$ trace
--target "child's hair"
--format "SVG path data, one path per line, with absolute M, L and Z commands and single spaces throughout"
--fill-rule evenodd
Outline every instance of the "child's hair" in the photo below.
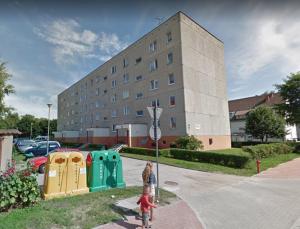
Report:
M 143 183 L 146 184 L 148 184 L 149 178 L 151 171 L 152 164 L 151 162 L 147 162 L 146 166 L 142 174 Z

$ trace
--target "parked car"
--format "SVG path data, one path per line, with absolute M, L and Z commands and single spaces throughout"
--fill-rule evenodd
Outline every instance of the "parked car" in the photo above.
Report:
M 19 151 L 24 152 L 29 148 L 35 145 L 36 144 L 35 141 L 26 139 L 27 140 L 19 140 L 16 144 L 17 148 Z
M 38 171 L 40 173 L 44 173 L 45 171 L 45 166 L 47 162 L 48 158 L 48 156 L 41 156 L 33 158 L 28 161 L 32 167 L 32 168 L 34 171 Z M 66 152 L 75 151 L 79 151 L 78 149 L 74 148 L 58 148 L 48 153 L 50 154 L 54 152 Z
M 47 141 L 48 137 L 46 136 L 37 136 L 35 139 L 36 142 Z
M 42 141 L 44 142 L 39 142 L 37 145 L 37 147 L 32 148 L 25 151 L 24 154 L 26 158 L 26 159 L 34 157 L 42 156 L 46 156 L 47 154 L 47 141 Z M 60 148 L 60 143 L 56 141 L 49 141 L 49 152 L 54 150 L 58 148 Z

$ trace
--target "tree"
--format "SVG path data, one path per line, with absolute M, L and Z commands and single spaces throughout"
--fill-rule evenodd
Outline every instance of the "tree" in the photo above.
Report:
M 12 113 L 11 111 L 7 111 L 5 115 L 1 117 L 0 118 L 0 129 L 15 129 L 17 128 L 17 124 L 19 121 L 19 117 L 18 113 Z
M 282 116 L 278 115 L 271 107 L 264 106 L 260 106 L 249 112 L 246 118 L 246 132 L 247 134 L 251 134 L 253 137 L 261 139 L 262 143 L 265 139 L 266 143 L 270 137 L 275 138 L 283 138 L 285 135 L 285 121 Z
M 285 103 L 279 104 L 277 107 L 279 111 L 285 118 L 288 124 L 300 124 L 300 72 L 299 72 L 295 74 L 293 74 L 293 73 L 285 79 L 283 84 L 279 84 L 275 86 L 280 94 Z
M 176 139 L 175 143 L 177 147 L 178 148 L 190 150 L 196 150 L 203 149 L 203 146 L 201 141 L 192 135 L 193 136 L 190 136 L 186 135 L 188 136 L 183 136 Z
M 39 127 L 34 116 L 26 114 L 27 115 L 22 116 L 18 123 L 17 122 L 17 126 L 19 130 L 20 131 L 21 131 L 24 136 L 30 136 L 31 127 L 31 123 L 32 123 L 33 135 L 35 135 Z
M 8 84 L 8 80 L 12 77 L 11 76 L 7 71 L 6 66 L 5 68 L 5 63 L 1 62 L 3 63 L 0 63 L 0 116 L 3 117 L 4 113 L 8 111 L 9 109 L 9 108 L 5 106 L 4 99 L 4 97 L 12 93 L 14 93 L 14 87 L 10 84 Z

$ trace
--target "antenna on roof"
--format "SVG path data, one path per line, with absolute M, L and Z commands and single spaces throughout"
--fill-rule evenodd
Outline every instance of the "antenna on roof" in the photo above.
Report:
M 158 25 L 159 25 L 164 21 L 165 17 L 157 17 L 154 19 L 158 21 Z

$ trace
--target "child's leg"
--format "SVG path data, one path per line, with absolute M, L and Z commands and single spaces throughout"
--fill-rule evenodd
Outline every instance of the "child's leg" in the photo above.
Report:
M 154 220 L 153 219 L 153 209 L 151 206 L 150 211 L 150 221 Z M 154 203 L 154 196 L 153 196 L 150 198 L 150 201 L 153 205 Z

